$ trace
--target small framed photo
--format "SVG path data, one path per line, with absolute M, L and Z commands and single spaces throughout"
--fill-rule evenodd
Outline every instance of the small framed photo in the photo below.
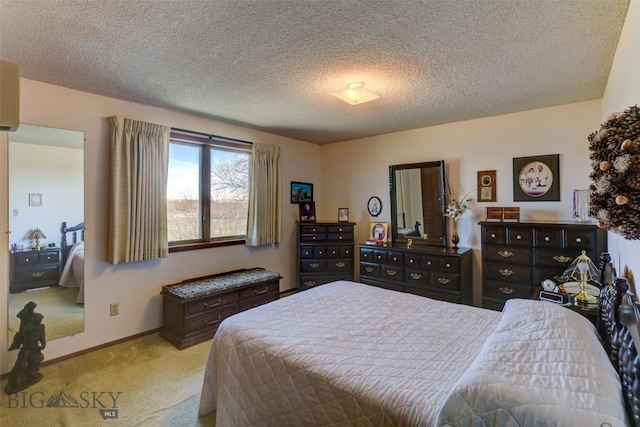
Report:
M 29 193 L 29 206 L 36 207 L 41 207 L 42 205 L 42 193 Z
M 560 201 L 560 185 L 559 154 L 513 158 L 513 181 L 514 201 Z
M 291 181 L 291 203 L 309 202 L 313 200 L 313 184 L 309 183 L 297 182 Z
M 496 202 L 496 170 L 487 170 L 483 171 L 477 171 L 477 202 Z
M 341 222 L 348 222 L 349 220 L 349 209 L 347 208 L 338 208 L 338 221 Z
M 303 202 L 299 203 L 299 222 L 316 222 L 315 202 L 311 201 Z
M 369 234 L 370 239 L 379 242 L 386 242 L 388 234 L 388 224 L 385 222 L 372 222 L 370 225 L 370 236 Z

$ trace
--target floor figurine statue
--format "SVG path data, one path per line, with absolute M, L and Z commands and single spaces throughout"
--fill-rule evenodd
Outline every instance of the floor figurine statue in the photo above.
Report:
M 20 348 L 21 342 L 22 344 L 23 331 L 26 325 L 30 323 L 36 313 L 35 314 L 34 310 L 38 305 L 34 302 L 30 300 L 16 316 L 20 319 L 19 329 L 16 333 L 10 346 L 8 350 L 14 350 Z
M 10 373 L 5 390 L 8 395 L 25 389 L 41 380 L 43 376 L 39 371 L 40 363 L 45 359 L 42 350 L 46 347 L 45 326 L 42 322 L 43 315 L 39 313 L 33 313 L 30 321 L 24 325 L 21 324 L 19 332 L 17 333 L 12 346 L 17 345 L 20 349 L 16 362 Z M 20 316 L 21 311 L 18 316 L 23 320 Z

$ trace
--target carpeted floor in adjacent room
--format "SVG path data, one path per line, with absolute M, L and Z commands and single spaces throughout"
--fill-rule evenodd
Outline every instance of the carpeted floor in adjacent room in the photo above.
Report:
M 198 418 L 197 414 L 205 364 L 209 351 L 211 340 L 180 351 L 154 333 L 41 368 L 44 379 L 23 391 L 10 395 L 5 394 L 6 379 L 1 382 L 0 425 L 4 427 L 41 426 L 178 426 L 215 426 L 215 414 L 206 417 Z M 46 406 L 49 401 L 56 402 L 57 407 Z

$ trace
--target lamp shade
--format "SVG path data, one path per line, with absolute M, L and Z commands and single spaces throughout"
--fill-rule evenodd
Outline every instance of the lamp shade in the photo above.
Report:
M 2 60 L 0 60 L 0 131 L 17 131 L 20 121 L 20 107 L 19 103 L 20 97 L 20 69 L 18 65 Z
M 46 235 L 38 228 L 36 228 L 32 230 L 29 235 L 29 239 L 37 240 L 40 239 L 46 239 Z

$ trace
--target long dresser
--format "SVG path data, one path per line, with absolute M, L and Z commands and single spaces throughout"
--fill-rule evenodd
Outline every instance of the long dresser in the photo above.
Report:
M 390 244 L 383 246 L 376 246 L 361 244 L 359 248 L 360 252 L 360 282 L 398 291 L 406 292 L 441 300 L 469 305 L 473 305 L 472 262 L 472 249 L 462 248 L 457 249 L 441 247 L 413 245 L 410 250 L 406 244 Z
M 354 223 L 346 222 L 318 222 L 314 223 L 298 223 L 298 287 L 300 291 L 337 280 L 354 280 Z
M 481 227 L 483 294 L 483 307 L 502 311 L 505 301 L 511 298 L 531 298 L 535 288 L 545 279 L 561 275 L 584 250 L 594 263 L 598 265 L 598 258 L 602 252 L 607 250 L 607 240 L 606 231 L 591 224 L 538 222 L 480 222 Z

